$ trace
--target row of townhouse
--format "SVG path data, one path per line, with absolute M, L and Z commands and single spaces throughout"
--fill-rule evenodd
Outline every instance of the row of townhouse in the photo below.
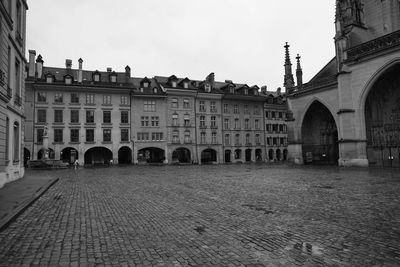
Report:
M 72 163 L 76 160 L 81 164 L 133 163 L 137 164 L 148 163 L 218 163 L 268 161 L 285 160 L 287 156 L 286 105 L 284 97 L 278 93 L 267 92 L 265 87 L 261 89 L 257 86 L 250 87 L 245 84 L 236 84 L 231 81 L 219 82 L 215 81 L 213 72 L 203 81 L 178 78 L 174 75 L 167 77 L 140 78 L 132 77 L 129 66 L 125 67 L 125 72 L 116 72 L 109 68 L 104 72 L 82 70 L 83 59 L 78 59 L 79 69 L 72 69 L 72 60 L 66 60 L 65 68 L 44 67 L 43 58 L 30 49 L 25 105 L 26 111 L 25 160 L 43 158 L 43 137 L 48 138 L 49 142 L 50 157 Z

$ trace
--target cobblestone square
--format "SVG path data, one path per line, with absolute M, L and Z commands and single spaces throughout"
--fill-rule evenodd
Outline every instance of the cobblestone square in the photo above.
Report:
M 0 266 L 221 266 L 400 266 L 400 260 L 400 174 L 399 170 L 365 169 L 352 169 L 332 167 L 298 167 L 282 165 L 260 165 L 156 166 L 137 166 L 53 171 L 60 180 L 14 222 L 0 234 Z M 26 175 L 41 175 L 39 170 Z

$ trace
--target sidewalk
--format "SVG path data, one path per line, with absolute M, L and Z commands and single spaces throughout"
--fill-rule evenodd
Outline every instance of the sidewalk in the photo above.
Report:
M 6 184 L 3 188 L 0 189 L 0 231 L 5 226 L 17 215 L 21 212 L 58 180 L 55 172 L 46 170 L 45 171 L 39 170 L 31 170 L 27 169 L 23 178 Z

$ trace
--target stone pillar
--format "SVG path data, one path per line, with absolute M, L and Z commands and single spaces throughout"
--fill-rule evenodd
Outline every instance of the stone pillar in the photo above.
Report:
M 44 126 L 43 137 L 43 153 L 44 151 L 43 159 L 45 160 L 49 159 L 49 144 L 48 131 L 47 126 Z

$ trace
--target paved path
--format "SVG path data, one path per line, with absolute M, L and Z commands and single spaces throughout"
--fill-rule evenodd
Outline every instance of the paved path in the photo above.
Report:
M 255 165 L 231 165 L 227 166 L 170 166 L 150 167 L 142 166 L 119 168 L 68 170 L 58 173 L 62 178 L 0 235 L 0 266 L 135 266 L 357 266 L 400 266 L 400 174 L 388 171 L 356 169 L 342 169 L 330 167 L 298 167 Z

